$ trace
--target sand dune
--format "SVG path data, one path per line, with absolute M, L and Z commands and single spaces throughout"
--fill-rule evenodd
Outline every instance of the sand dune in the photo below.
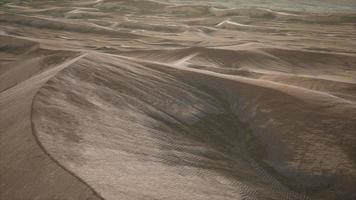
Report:
M 109 1 L 18 1 L 0 3 L 0 159 L 0 199 L 87 199 L 202 199 L 281 200 L 354 199 L 356 183 L 355 151 L 356 135 L 356 87 L 355 16 L 351 9 L 341 6 L 350 2 L 344 1 L 326 13 L 311 5 L 293 10 L 275 2 L 262 6 L 257 0 L 241 7 L 234 2 L 200 1 L 155 1 L 151 0 Z M 327 1 L 319 4 L 326 9 L 332 4 Z
M 52 159 L 42 147 L 36 137 L 32 134 L 31 123 L 31 106 L 33 97 L 39 88 L 49 79 L 62 69 L 76 60 L 71 60 L 60 64 L 53 59 L 56 54 L 48 50 L 43 50 L 48 55 L 39 60 L 34 58 L 27 60 L 24 54 L 16 55 L 12 55 L 11 57 L 17 65 L 13 65 L 13 68 L 6 69 L 6 67 L 2 67 L 1 84 L 3 90 L 0 95 L 1 120 L 0 124 L 1 128 L 1 143 L 0 148 L 2 164 L 0 168 L 1 178 L 1 191 L 0 195 L 2 199 L 99 199 L 90 188 L 80 182 L 78 178 L 74 177 L 72 173 L 63 168 L 58 162 Z M 18 40 L 14 38 L 3 37 L 1 40 L 3 45 L 7 41 L 12 41 L 8 43 L 7 49 L 11 49 L 17 46 L 25 44 L 23 40 Z M 51 64 L 58 64 L 48 70 L 39 70 L 49 66 Z M 43 62 L 46 58 L 50 58 L 50 62 Z M 66 59 L 62 55 L 59 59 Z

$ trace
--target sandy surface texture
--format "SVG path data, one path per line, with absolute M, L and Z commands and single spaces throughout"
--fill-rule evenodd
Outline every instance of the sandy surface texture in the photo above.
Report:
M 332 1 L 304 0 L 297 3 L 284 0 L 272 1 L 225 1 L 145 0 L 47 1 L 36 0 L 32 1 L 0 1 L 0 200 L 70 200 L 74 199 L 93 200 L 105 199 L 110 200 L 166 200 L 352 200 L 356 197 L 356 3 L 346 0 L 336 3 Z

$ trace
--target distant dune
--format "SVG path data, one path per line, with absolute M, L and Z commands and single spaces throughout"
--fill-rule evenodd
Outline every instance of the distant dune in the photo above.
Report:
M 30 1 L 0 2 L 0 176 L 0 200 L 55 199 L 61 200 L 78 199 L 88 200 L 101 199 L 153 199 L 280 200 L 329 200 L 340 199 L 351 200 L 356 198 L 356 52 L 355 35 L 356 15 L 340 6 L 333 11 L 323 12 L 309 8 L 305 11 L 282 9 L 278 3 L 275 8 L 251 5 L 239 7 L 215 2 L 159 1 L 142 0 L 126 1 L 99 0 L 95 1 Z

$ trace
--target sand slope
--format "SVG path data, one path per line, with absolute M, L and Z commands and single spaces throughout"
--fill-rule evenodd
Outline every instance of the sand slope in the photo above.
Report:
M 142 61 L 133 62 L 124 58 L 117 58 L 102 54 L 91 54 L 61 72 L 41 89 L 36 97 L 33 108 L 33 123 L 40 140 L 44 146 L 54 157 L 97 189 L 105 199 L 126 199 L 151 197 L 153 198 L 188 199 L 192 197 L 188 191 L 194 190 L 194 199 L 227 199 L 230 195 L 233 200 L 240 195 L 258 199 L 270 198 L 279 199 L 307 199 L 309 198 L 287 188 L 304 191 L 319 187 L 324 188 L 331 183 L 346 186 L 336 189 L 342 193 L 350 191 L 347 185 L 355 185 L 350 176 L 355 176 L 355 170 L 351 158 L 353 150 L 356 103 L 326 93 L 273 82 L 228 75 L 181 66 L 172 66 Z M 334 125 L 343 117 L 343 124 Z M 339 137 L 338 131 L 343 131 L 343 137 Z M 106 182 L 98 182 L 102 177 Z
M 31 61 L 23 59 L 26 55 L 20 53 L 16 55 L 12 55 L 15 65 L 1 74 L 1 86 L 4 87 L 14 84 L 16 85 L 1 92 L 0 97 L 0 103 L 1 119 L 0 123 L 1 131 L 1 146 L 0 144 L 1 160 L 0 170 L 1 178 L 0 195 L 1 199 L 88 199 L 99 199 L 90 188 L 69 172 L 60 166 L 43 150 L 36 138 L 32 133 L 31 124 L 31 107 L 33 97 L 37 91 L 45 82 L 59 71 L 74 61 L 61 55 L 62 60 L 69 60 L 63 63 L 59 63 L 47 70 L 42 71 L 37 68 L 45 68 L 50 64 L 46 62 L 41 63 L 33 58 Z M 24 41 L 20 39 L 8 37 L 1 37 L 2 44 L 8 43 L 7 49 L 15 48 L 19 45 L 23 45 Z M 48 55 L 43 55 L 42 60 L 51 59 L 52 65 L 55 60 L 50 50 L 41 49 Z M 22 67 L 20 72 L 16 72 L 16 66 Z M 23 70 L 25 65 L 27 70 Z
M 355 15 L 348 9 L 342 10 L 341 2 L 330 14 L 311 9 L 284 10 L 277 4 L 274 8 L 258 7 L 239 7 L 236 3 L 229 6 L 215 2 L 162 1 L 141 0 L 123 1 L 100 0 L 96 1 L 17 1 L 0 4 L 0 199 L 129 199 L 214 199 L 218 200 L 237 199 L 267 200 L 354 199 L 356 183 L 355 149 L 356 137 L 356 88 Z

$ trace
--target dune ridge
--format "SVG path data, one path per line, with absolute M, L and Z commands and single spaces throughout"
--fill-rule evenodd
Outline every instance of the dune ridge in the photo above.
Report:
M 178 92 L 179 85 L 190 84 L 185 86 L 191 89 L 183 89 L 183 91 L 187 90 L 190 93 L 193 92 L 191 87 L 198 88 L 203 91 L 209 91 L 209 94 L 219 93 L 215 90 L 221 90 L 221 88 L 228 88 L 232 86 L 238 91 L 242 90 L 241 92 L 247 89 L 242 89 L 239 88 L 255 88 L 248 91 L 258 91 L 256 95 L 259 96 L 264 93 L 272 95 L 274 94 L 272 105 L 267 104 L 258 109 L 263 113 L 256 114 L 256 106 L 247 104 L 243 100 L 240 100 L 238 105 L 234 101 L 237 100 L 234 98 L 241 99 L 243 97 L 249 99 L 249 101 L 255 99 L 254 94 L 243 93 L 238 95 L 238 98 L 234 96 L 227 100 L 228 102 L 232 101 L 235 106 L 229 109 L 225 108 L 227 110 L 234 110 L 232 114 L 226 114 L 235 116 L 236 123 L 243 123 L 240 120 L 251 123 L 251 127 L 260 127 L 259 123 L 265 124 L 263 126 L 266 126 L 261 130 L 256 129 L 252 131 L 256 133 L 260 132 L 260 140 L 267 140 L 262 132 L 268 132 L 269 129 L 275 130 L 272 132 L 275 134 L 278 132 L 281 134 L 283 131 L 290 131 L 289 126 L 295 126 L 291 122 L 283 122 L 282 118 L 275 121 L 279 121 L 282 124 L 265 123 L 268 118 L 270 112 L 276 113 L 273 116 L 285 115 L 281 113 L 289 113 L 288 109 L 304 108 L 305 110 L 307 107 L 306 114 L 301 114 L 301 118 L 315 115 L 326 121 L 338 119 L 337 115 L 345 115 L 340 113 L 349 113 L 349 121 L 345 121 L 343 127 L 353 127 L 353 122 L 356 119 L 353 117 L 355 112 L 355 102 L 352 101 L 346 101 L 336 97 L 327 94 L 328 93 L 316 92 L 312 90 L 302 89 L 294 86 L 282 85 L 270 81 L 256 80 L 251 78 L 244 78 L 239 76 L 223 75 L 218 73 L 194 69 L 182 66 L 167 66 L 157 62 L 141 61 L 136 59 L 129 59 L 129 62 L 121 59 L 127 59 L 127 58 L 114 58 L 104 54 L 91 55 L 73 66 L 65 70 L 59 74 L 63 76 L 63 78 L 58 77 L 51 80 L 50 84 L 48 84 L 41 89 L 34 102 L 34 113 L 33 115 L 35 128 L 38 126 L 36 133 L 38 134 L 45 147 L 56 156 L 56 159 L 60 160 L 61 163 L 65 163 L 71 170 L 75 171 L 75 173 L 87 178 L 83 178 L 89 180 L 89 184 L 95 185 L 94 188 L 97 188 L 106 199 L 114 199 L 117 198 L 140 198 L 139 196 L 130 196 L 130 193 L 120 197 L 121 191 L 110 190 L 96 183 L 96 179 L 90 180 L 90 175 L 97 173 L 99 177 L 106 177 L 107 175 L 104 174 L 113 172 L 110 169 L 122 169 L 117 171 L 125 171 L 125 165 L 123 167 L 122 164 L 113 164 L 112 162 L 116 163 L 127 162 L 130 163 L 135 161 L 113 161 L 120 158 L 114 158 L 120 155 L 133 154 L 134 156 L 130 156 L 137 159 L 141 153 L 135 151 L 141 151 L 137 147 L 141 145 L 134 145 L 131 147 L 130 141 L 136 143 L 136 141 L 129 140 L 125 143 L 120 142 L 121 145 L 116 147 L 114 144 L 104 142 L 102 145 L 104 145 L 101 151 L 100 157 L 108 151 L 109 155 L 106 156 L 112 157 L 106 159 L 111 160 L 107 170 L 100 170 L 100 173 L 96 167 L 98 164 L 91 164 L 92 162 L 95 163 L 95 160 L 100 158 L 94 155 L 86 155 L 86 152 L 80 153 L 80 156 L 82 159 L 88 159 L 85 161 L 80 162 L 80 164 L 75 163 L 81 159 L 77 158 L 73 152 L 77 152 L 80 149 L 89 149 L 85 150 L 91 152 L 90 149 L 93 148 L 91 145 L 98 145 L 90 141 L 100 141 L 103 140 L 98 138 L 92 139 L 90 137 L 93 137 L 93 134 L 89 134 L 91 136 L 88 138 L 85 137 L 91 129 L 97 130 L 106 136 L 103 138 L 110 137 L 110 135 L 116 132 L 113 137 L 120 137 L 116 135 L 121 130 L 125 133 L 144 135 L 142 132 L 145 132 L 146 126 L 148 130 L 153 131 L 150 123 L 167 123 L 166 120 L 172 121 L 171 123 L 179 123 L 172 127 L 179 126 L 187 127 L 191 126 L 191 123 L 200 123 L 195 121 L 205 120 L 205 116 L 210 116 L 212 111 L 212 115 L 222 115 L 218 113 L 224 113 L 229 111 L 221 111 L 225 105 L 221 102 L 222 105 L 218 104 L 216 106 L 199 103 L 197 99 L 189 100 L 189 94 L 188 97 L 183 97 L 188 95 L 170 95 L 165 93 L 170 93 L 170 90 L 166 89 L 158 92 L 150 91 L 149 86 L 153 88 L 177 87 L 177 89 L 171 89 L 171 91 Z M 265 186 L 266 188 L 264 190 L 255 191 L 248 189 L 251 183 L 240 183 L 238 188 L 247 188 L 247 191 L 239 192 L 243 195 L 253 194 L 254 198 L 262 198 L 263 196 L 275 196 L 275 198 L 289 199 L 309 199 L 284 187 L 276 178 L 268 178 L 273 176 L 269 175 L 270 172 L 267 172 L 249 156 L 242 158 L 250 160 L 248 163 L 254 167 L 254 169 L 263 174 L 262 177 L 267 177 L 265 179 L 259 180 L 275 186 L 268 190 L 269 187 Z M 313 154 L 311 156 L 311 159 L 328 160 L 328 163 L 335 153 L 339 154 L 338 159 L 346 159 L 342 161 L 340 160 L 335 161 L 336 163 L 344 163 L 338 170 L 341 173 L 343 170 L 352 170 L 353 166 L 352 162 L 348 161 L 348 152 L 351 153 L 354 149 L 348 149 L 338 150 L 339 148 L 336 142 L 330 152 L 323 155 Z M 94 116 L 88 113 L 93 111 L 89 107 L 95 107 L 92 109 L 97 110 L 98 107 L 105 109 L 119 109 L 118 114 L 110 114 L 111 117 L 107 118 L 109 122 L 101 122 L 97 124 L 112 123 L 113 124 L 119 123 L 111 128 L 107 127 L 104 129 L 94 126 L 89 129 L 82 129 L 92 122 L 101 118 L 95 115 L 100 115 L 100 110 L 98 114 L 94 114 Z M 146 156 L 147 153 L 144 153 L 146 158 L 143 161 L 139 161 L 147 164 L 133 164 L 133 166 L 150 165 L 153 164 L 157 169 L 159 165 L 153 163 L 159 162 L 156 159 L 164 161 L 159 161 L 164 163 L 171 162 L 169 157 L 168 161 L 167 158 L 156 158 L 154 151 Z M 330 141 L 324 139 L 322 137 L 314 134 L 318 134 L 318 128 L 306 129 L 305 132 L 306 135 L 302 137 L 310 137 L 310 133 L 307 132 L 314 132 L 313 137 L 317 137 L 321 143 L 314 147 L 313 146 L 317 144 L 312 145 L 313 148 L 321 148 L 319 147 L 328 144 Z M 71 121 L 66 122 L 70 124 L 65 125 L 65 129 L 60 128 L 57 123 L 56 116 L 52 116 L 50 113 L 63 112 L 63 115 L 72 119 Z M 296 102 L 282 108 L 284 109 L 271 108 L 269 107 L 278 104 L 277 95 L 281 95 L 281 102 L 285 101 L 285 99 L 289 99 L 288 102 Z M 165 78 L 173 75 L 174 79 L 183 79 L 183 83 L 175 84 L 173 83 L 168 84 L 172 86 L 168 87 Z M 57 149 L 52 142 L 64 140 L 61 145 L 65 145 L 69 152 L 60 153 L 63 149 Z M 218 102 L 223 100 L 218 100 L 222 98 L 226 98 L 219 95 L 217 96 L 204 97 L 204 101 Z M 352 139 L 353 131 L 344 129 L 344 137 L 347 137 L 351 146 L 354 141 Z M 305 177 L 311 176 L 313 173 L 319 173 L 317 171 L 313 172 L 312 164 L 305 164 L 305 172 L 303 173 L 310 174 Z M 78 104 L 77 99 L 83 94 L 78 90 L 81 87 L 85 88 L 83 91 L 86 91 L 82 100 L 83 103 L 85 98 L 86 106 Z M 274 155 L 278 151 L 275 148 L 283 148 L 282 144 L 274 144 L 275 146 L 271 146 L 264 151 L 274 152 Z M 75 80 L 76 83 L 75 87 L 80 87 L 76 89 L 71 89 L 62 93 L 58 88 L 70 88 L 70 85 Z M 127 181 L 132 180 L 129 178 L 124 179 L 124 183 L 114 179 L 111 184 L 121 186 L 126 184 Z M 145 188 L 144 191 L 159 191 L 161 190 L 152 186 L 153 188 L 149 187 L 149 184 L 141 186 Z M 337 169 L 336 166 L 325 163 L 321 166 L 320 170 L 327 169 L 331 166 L 334 170 Z M 271 159 L 271 165 L 274 161 L 275 163 L 284 163 L 280 161 L 276 161 L 282 158 L 277 158 L 283 155 L 275 155 Z M 104 89 L 103 86 L 108 87 L 111 94 L 104 95 L 98 92 Z M 173 147 L 169 147 L 175 149 L 175 148 L 187 148 L 193 144 L 191 144 L 187 147 L 184 145 L 181 146 L 176 140 Z M 165 194 L 163 191 L 159 193 L 160 197 L 165 195 L 170 195 L 165 197 L 174 199 L 178 197 L 172 196 L 171 193 Z M 48 95 L 55 95 L 52 99 L 60 98 L 52 103 L 46 99 Z M 82 171 L 84 166 L 81 166 L 83 163 L 86 166 L 85 168 L 95 168 L 91 171 L 86 173 Z M 114 74 L 112 76 L 126 74 L 120 78 L 110 78 L 106 74 Z M 298 159 L 299 151 L 306 153 L 309 151 L 299 149 L 295 152 L 290 152 L 296 155 Z M 289 173 L 288 177 L 295 172 L 293 172 L 293 167 L 281 173 Z M 220 84 L 213 84 L 208 82 L 208 85 L 204 85 L 205 80 L 216 81 Z M 234 136 L 234 132 L 228 134 L 232 134 L 229 139 L 233 141 L 237 139 L 231 139 L 236 137 L 239 138 L 244 136 Z M 75 117 L 75 116 L 93 116 L 82 120 Z M 106 95 L 112 96 L 112 94 L 119 92 L 120 96 L 106 97 L 102 99 Z M 347 178 L 340 174 L 340 181 L 347 181 Z M 96 86 L 90 86 L 90 84 L 100 84 L 99 91 L 96 88 Z M 305 181 L 305 184 L 311 180 L 309 178 L 301 179 L 299 181 Z M 131 116 L 127 118 L 122 116 L 122 113 L 128 113 Z M 128 107 L 133 109 L 132 111 L 124 111 L 128 109 L 124 109 L 126 104 Z M 53 124 L 52 126 L 56 127 L 55 129 L 48 129 L 48 124 Z M 126 173 L 133 173 L 134 178 L 139 171 L 127 172 Z M 164 95 L 163 102 L 156 95 Z M 307 125 L 303 123 L 299 125 L 302 130 Z M 305 145 L 304 141 L 299 141 L 296 145 Z M 184 156 L 182 158 L 183 166 L 185 162 L 189 163 L 193 161 L 185 161 Z M 135 84 L 131 84 L 130 76 L 135 80 Z M 231 155 L 233 160 L 238 163 L 235 159 L 235 154 L 226 154 Z M 69 101 L 73 101 L 70 107 L 66 108 Z M 332 128 L 328 134 L 332 134 L 329 136 L 334 137 Z M 225 91 L 225 96 L 227 92 L 229 96 L 235 93 Z M 173 99 L 174 96 L 184 98 L 175 100 Z M 157 119 L 157 117 L 154 117 L 156 112 L 158 111 L 158 116 L 162 116 Z M 126 141 L 125 136 L 120 136 L 121 139 L 120 140 Z M 106 67 L 110 72 L 101 72 L 101 70 L 105 70 Z M 61 131 L 65 138 L 61 139 L 62 136 L 58 135 Z M 161 83 L 167 86 L 153 86 Z M 172 111 L 170 107 L 180 106 Z M 136 149 L 133 153 L 129 149 L 134 147 Z M 152 79 L 156 81 L 148 82 L 145 79 Z M 221 135 L 223 141 L 224 137 L 229 137 L 229 135 Z M 130 128 L 129 123 L 137 124 Z M 269 102 L 266 100 L 259 99 L 260 102 Z M 48 112 L 49 109 L 55 109 L 57 111 Z M 66 158 L 65 155 L 70 155 L 75 157 Z M 92 66 L 95 71 L 91 72 L 91 68 L 87 67 Z M 51 130 L 55 130 L 56 134 L 51 134 Z M 259 115 L 266 115 L 261 120 Z M 129 102 L 139 101 L 132 105 Z M 288 137 L 283 140 L 294 140 Z M 276 164 L 274 167 L 277 168 L 282 166 L 277 166 L 281 164 Z M 148 181 L 144 179 L 139 181 L 142 184 L 144 181 Z M 169 73 L 162 77 L 161 73 Z M 119 122 L 110 121 L 114 119 L 119 120 Z M 142 130 L 135 126 L 143 126 Z M 149 136 L 141 136 L 146 140 Z M 210 127 L 212 130 L 217 131 L 216 128 Z M 188 106 L 189 110 L 181 106 Z M 105 165 L 101 164 L 101 168 L 105 168 Z M 116 177 L 124 176 L 120 173 Z M 166 184 L 173 184 L 173 182 L 166 182 Z M 144 75 L 141 79 L 135 76 L 141 76 Z M 128 147 L 120 147 L 119 146 L 129 145 Z M 249 148 L 262 148 L 253 146 Z M 75 78 L 75 74 L 81 77 Z M 169 107 L 165 101 L 169 101 Z M 143 109 L 143 111 L 137 111 L 137 109 Z M 107 112 L 102 111 L 108 117 Z M 78 114 L 84 111 L 86 114 Z M 152 74 L 159 73 L 159 75 L 151 75 Z M 136 118 L 142 116 L 144 119 Z M 238 151 L 246 152 L 244 149 Z M 80 73 L 76 72 L 77 67 Z M 226 130 L 223 129 L 223 133 L 226 133 Z M 239 167 L 239 170 L 242 170 L 243 167 Z M 254 182 L 255 186 L 259 181 Z M 95 90 L 93 92 L 87 92 L 91 90 Z M 142 151 L 147 151 L 146 147 Z M 169 170 L 165 168 L 159 170 Z M 250 179 L 253 180 L 252 176 L 249 176 Z M 216 198 L 226 198 L 226 196 Z M 78 83 L 77 81 L 84 82 L 84 83 Z M 328 123 L 324 124 L 323 126 L 327 126 Z M 121 126 L 120 124 L 126 124 L 127 125 Z M 163 125 L 154 125 L 154 127 Z M 231 125 L 226 125 L 227 127 L 231 127 Z M 170 129 L 167 130 L 168 132 L 173 130 Z M 230 148 L 239 148 L 235 146 Z M 261 153 L 252 151 L 252 153 Z M 351 174 L 355 174 L 355 172 L 350 172 Z M 153 177 L 147 177 L 148 180 Z M 180 187 L 174 184 L 174 187 Z M 167 81 L 171 82 L 172 80 L 169 79 Z M 215 85 L 219 85 L 218 89 Z M 244 173 L 252 173 L 247 171 Z M 116 87 L 115 82 L 118 82 Z M 323 111 L 327 116 L 324 116 Z M 165 142 L 167 139 L 165 139 L 162 142 Z M 207 198 L 203 195 L 202 198 Z M 72 112 L 70 110 L 77 110 Z M 96 96 L 98 93 L 100 96 Z M 46 115 L 50 115 L 46 118 Z M 217 125 L 219 127 L 223 125 Z M 126 130 L 131 132 L 125 132 Z M 268 144 L 270 141 L 264 144 Z M 115 151 L 112 154 L 111 151 Z M 147 195 L 153 195 L 153 194 L 147 194 Z M 188 98 L 188 100 L 183 99 Z M 325 179 L 323 181 L 328 181 Z
M 62 69 L 79 59 L 81 57 L 71 60 L 66 59 L 62 55 L 61 58 L 67 62 L 61 63 L 56 63 L 56 66 L 42 71 L 38 69 L 48 67 L 48 63 L 41 64 L 29 62 L 25 59 L 18 66 L 26 66 L 35 68 L 24 75 L 17 76 L 17 81 L 10 70 L 6 73 L 2 73 L 1 86 L 17 84 L 9 88 L 4 88 L 0 95 L 1 121 L 1 159 L 3 163 L 0 168 L 1 176 L 1 192 L 0 197 L 3 199 L 91 199 L 101 199 L 97 194 L 76 178 L 68 171 L 52 159 L 43 148 L 37 138 L 32 135 L 31 116 L 31 112 L 32 98 L 40 87 L 49 79 Z M 23 40 L 13 38 L 5 37 L 11 41 L 12 46 L 23 45 Z M 47 53 L 50 58 L 52 57 L 50 50 L 42 49 Z M 8 188 L 8 184 L 12 186 Z

